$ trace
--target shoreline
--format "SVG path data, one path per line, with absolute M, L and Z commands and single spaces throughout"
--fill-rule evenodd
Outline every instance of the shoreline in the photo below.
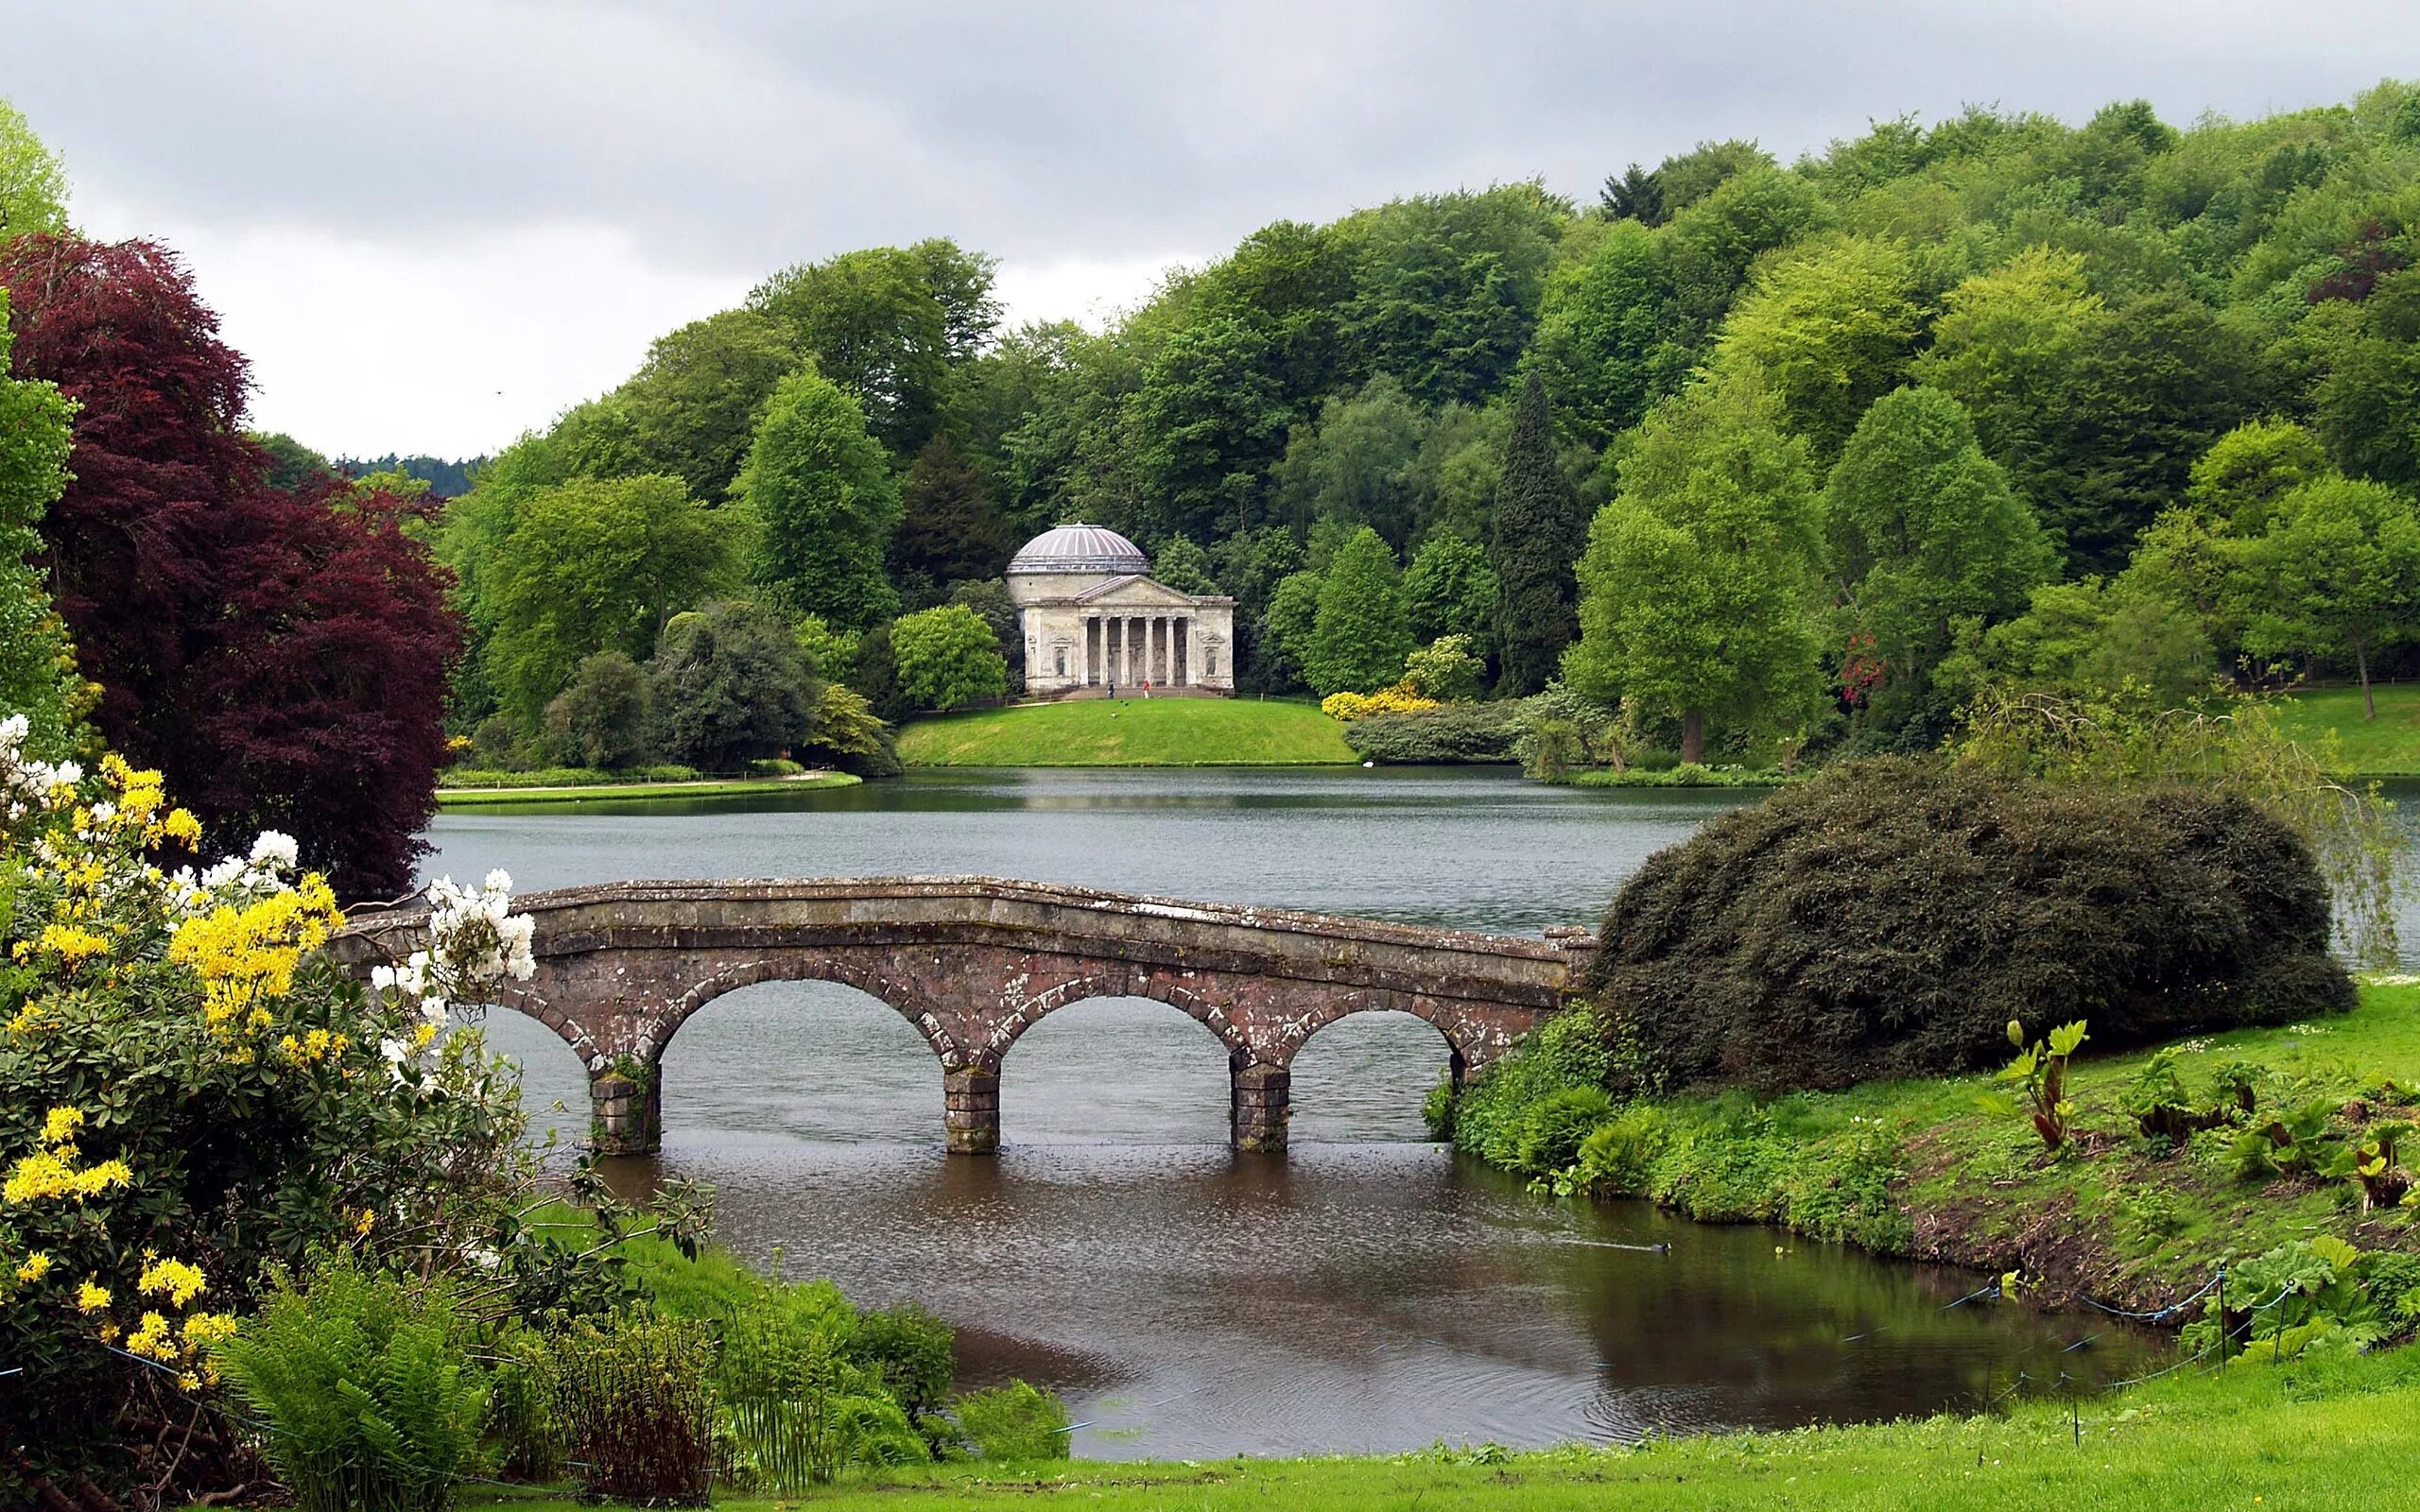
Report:
M 494 805 L 567 803 L 599 799 L 719 797 L 775 792 L 795 788 L 834 789 L 860 784 L 863 780 L 850 773 L 815 772 L 765 778 L 624 782 L 514 787 L 439 787 L 436 796 L 440 810 Z

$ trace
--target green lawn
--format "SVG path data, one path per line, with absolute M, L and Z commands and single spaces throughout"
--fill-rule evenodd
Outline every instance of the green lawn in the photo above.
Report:
M 2190 1370 L 2080 1404 L 2026 1401 L 2003 1416 L 1949 1417 L 1862 1427 L 1660 1440 L 1635 1450 L 1578 1448 L 1512 1454 L 1443 1450 L 1385 1457 L 941 1468 L 845 1483 L 797 1503 L 717 1498 L 719 1508 L 794 1506 L 846 1512 L 1060 1507 L 1118 1512 L 1362 1512 L 1485 1508 L 1492 1512 L 1784 1508 L 1874 1512 L 1883 1509 L 2051 1508 L 2061 1511 L 2217 1507 L 2346 1512 L 2411 1504 L 2411 1458 L 2420 1448 L 2420 1353 L 2409 1349 L 2273 1366 L 2240 1357 L 2221 1374 Z M 508 1506 L 518 1512 L 575 1512 L 578 1503 L 464 1487 L 458 1506 Z
M 1165 766 L 1354 764 L 1359 758 L 1342 740 L 1340 726 L 1305 703 L 1247 699 L 1133 697 L 1039 704 L 932 717 L 910 724 L 901 731 L 898 744 L 902 761 L 912 766 Z
M 441 810 L 492 805 L 553 803 L 700 798 L 855 785 L 862 780 L 845 773 L 822 772 L 783 777 L 621 783 L 610 782 L 553 786 L 439 788 L 437 798 Z
M 2314 745 L 2333 730 L 2336 740 L 2336 762 L 2345 775 L 2366 777 L 2420 776 L 2420 685 L 2373 686 L 2377 711 L 2376 720 L 2367 719 L 2360 688 L 2305 690 L 2280 706 L 2280 725 L 2297 741 Z

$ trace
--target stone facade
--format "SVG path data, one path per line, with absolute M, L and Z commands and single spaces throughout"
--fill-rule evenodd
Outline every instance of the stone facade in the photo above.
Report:
M 1229 1049 L 1233 1142 L 1243 1151 L 1285 1148 L 1292 1057 L 1318 1029 L 1354 1011 L 1400 1010 L 1428 1021 L 1444 1038 L 1456 1079 L 1483 1065 L 1560 1007 L 1596 942 L 1584 929 L 1536 940 L 973 877 L 781 882 L 631 883 L 529 895 L 520 902 L 535 919 L 536 977 L 506 988 L 500 1005 L 537 1017 L 575 1049 L 590 1072 L 596 1145 L 612 1154 L 652 1150 L 660 1138 L 660 1057 L 680 1024 L 724 992 L 767 980 L 826 980 L 853 986 L 890 1005 L 919 1030 L 942 1065 L 946 1142 L 954 1153 L 989 1154 L 998 1140 L 998 1080 L 1017 1038 L 1053 1010 L 1088 998 L 1132 995 L 1167 1003 L 1205 1024 Z M 337 937 L 337 955 L 363 971 L 424 944 L 424 914 L 365 915 Z
M 1138 693 L 1146 680 L 1156 690 L 1227 695 L 1234 691 L 1234 599 L 1221 595 L 1191 595 L 1151 579 L 1146 556 L 1121 535 L 1095 526 L 1069 524 L 1046 532 L 1022 548 L 1007 569 L 1007 582 L 1023 622 L 1027 693 L 1043 697 L 1106 696 L 1112 690 Z

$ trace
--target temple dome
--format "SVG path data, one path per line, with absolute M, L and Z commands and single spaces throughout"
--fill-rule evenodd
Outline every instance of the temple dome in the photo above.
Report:
M 1016 553 L 1006 570 L 1010 575 L 1054 574 L 1149 575 L 1151 566 L 1149 558 L 1132 541 L 1113 530 L 1083 524 L 1065 524 L 1055 527 L 1033 539 Z

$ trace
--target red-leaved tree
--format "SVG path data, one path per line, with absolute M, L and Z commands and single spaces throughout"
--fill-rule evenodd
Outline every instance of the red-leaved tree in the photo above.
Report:
M 27 235 L 0 248 L 0 284 L 10 291 L 17 331 L 13 370 L 52 381 L 78 404 L 69 488 L 43 524 L 54 595 L 77 640 L 83 673 L 104 688 L 95 717 L 110 744 L 139 765 L 157 765 L 221 843 L 238 842 L 258 827 L 287 830 L 348 896 L 398 893 L 408 885 L 443 755 L 442 712 L 449 669 L 461 649 L 444 571 L 402 526 L 422 506 L 322 477 L 289 494 L 268 483 L 268 455 L 241 434 L 248 373 L 172 252 L 154 244 Z

